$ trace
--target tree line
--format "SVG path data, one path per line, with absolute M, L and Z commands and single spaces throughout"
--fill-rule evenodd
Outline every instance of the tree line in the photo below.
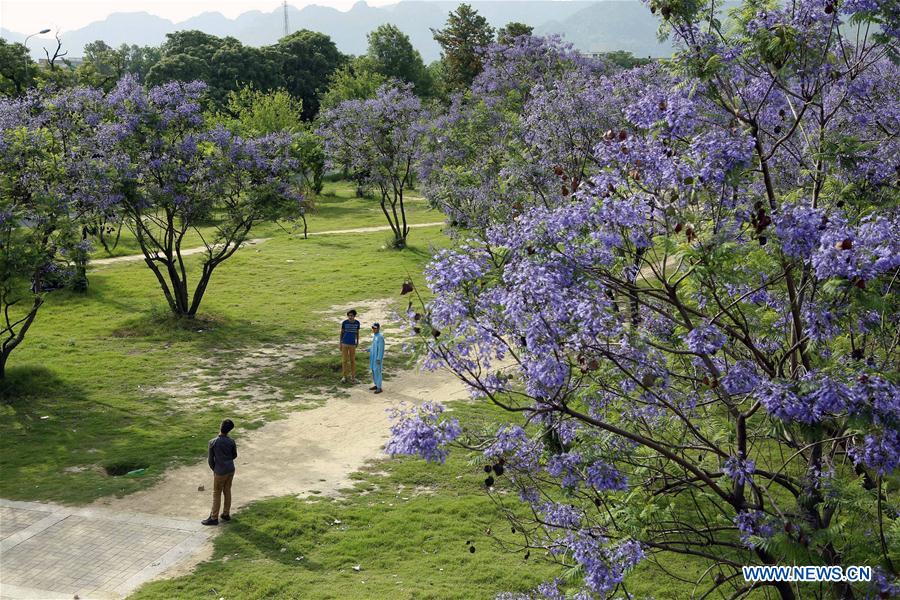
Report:
M 249 46 L 232 37 L 220 37 L 195 30 L 178 31 L 167 35 L 166 41 L 159 47 L 124 44 L 114 48 L 100 39 L 84 46 L 82 62 L 75 66 L 64 54 L 43 68 L 33 62 L 24 45 L 0 40 L 0 95 L 20 95 L 30 88 L 48 86 L 58 88 L 82 85 L 109 90 L 126 74 L 134 75 L 143 83 L 151 86 L 173 81 L 203 81 L 209 86 L 205 100 L 225 108 L 229 93 L 248 87 L 262 91 L 284 89 L 302 103 L 303 120 L 313 120 L 322 105 L 332 108 L 344 100 L 371 98 L 382 84 L 394 80 L 411 85 L 416 95 L 423 99 L 448 100 L 451 94 L 467 88 L 480 70 L 481 49 L 495 42 L 505 43 L 517 35 L 530 34 L 533 28 L 521 23 L 510 23 L 496 31 L 469 5 L 463 4 L 449 14 L 445 28 L 432 31 L 442 50 L 441 59 L 426 65 L 407 35 L 391 24 L 384 24 L 369 33 L 367 53 L 359 57 L 342 54 L 328 35 L 301 29 L 271 45 L 260 47 Z M 610 58 L 620 61 L 636 61 L 627 53 L 609 53 Z

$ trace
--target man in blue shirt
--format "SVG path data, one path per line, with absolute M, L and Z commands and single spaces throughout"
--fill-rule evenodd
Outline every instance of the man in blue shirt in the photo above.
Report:
M 372 324 L 373 338 L 371 347 L 365 351 L 369 352 L 369 363 L 373 378 L 374 385 L 370 389 L 376 394 L 382 393 L 382 374 L 385 345 L 383 336 L 380 332 L 380 327 L 379 323 Z
M 359 335 L 360 323 L 356 319 L 357 312 L 354 309 L 347 312 L 347 319 L 343 321 L 341 326 L 340 343 L 342 358 L 342 377 L 341 382 L 345 384 L 348 380 L 352 383 L 355 383 L 355 355 L 359 340 Z

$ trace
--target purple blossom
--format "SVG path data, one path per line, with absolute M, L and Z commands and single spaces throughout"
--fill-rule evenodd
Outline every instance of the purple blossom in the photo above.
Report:
M 897 236 L 898 222 L 896 217 L 890 219 L 883 216 L 866 216 L 857 227 L 851 226 L 845 218 L 834 217 L 829 222 L 828 227 L 822 236 L 820 246 L 811 259 L 819 279 L 838 277 L 867 281 L 880 274 L 900 267 L 900 236 Z
M 726 336 L 714 325 L 703 325 L 693 329 L 687 334 L 686 339 L 687 346 L 691 352 L 699 354 L 713 354 L 725 345 L 727 340 Z
M 731 456 L 725 461 L 723 470 L 727 476 L 731 478 L 736 483 L 740 485 L 744 485 L 752 482 L 755 468 L 755 461 L 751 459 L 747 459 L 737 456 Z
M 722 379 L 722 385 L 726 392 L 733 395 L 749 393 L 755 390 L 761 381 L 754 364 L 749 361 L 738 361 L 730 367 L 725 375 Z
M 769 521 L 766 514 L 761 511 L 755 510 L 745 510 L 737 513 L 734 519 L 734 523 L 740 534 L 741 540 L 747 547 L 752 549 L 757 546 L 752 538 L 768 538 L 774 535 L 775 530 L 773 526 Z
M 878 593 L 880 598 L 892 598 L 900 596 L 900 580 L 896 577 L 886 572 L 882 569 L 877 567 L 873 570 L 873 574 L 871 586 Z
M 392 456 L 401 455 L 418 455 L 430 462 L 444 462 L 449 451 L 444 447 L 454 440 L 462 433 L 457 419 L 440 419 L 444 409 L 442 405 L 426 402 L 421 405 L 408 408 L 390 409 L 390 417 L 394 422 L 391 428 L 391 438 L 385 446 L 385 452 Z
M 808 258 L 816 247 L 818 247 L 823 227 L 823 214 L 821 210 L 799 205 L 783 208 L 776 220 L 776 233 L 782 241 L 783 251 L 789 256 L 796 258 Z
M 644 552 L 640 544 L 632 540 L 627 540 L 616 546 L 607 546 L 605 539 L 590 530 L 579 530 L 565 539 L 568 550 L 574 559 L 584 570 L 584 580 L 588 589 L 596 594 L 605 595 L 615 589 L 623 581 L 625 573 L 644 558 Z
M 485 457 L 490 460 L 504 459 L 510 467 L 530 471 L 537 467 L 543 447 L 537 440 L 530 439 L 522 427 L 515 425 L 510 426 L 503 426 L 496 432 L 493 442 L 483 453 Z
M 587 467 L 585 476 L 585 480 L 588 485 L 595 490 L 600 491 L 619 491 L 628 489 L 627 477 L 612 465 L 602 460 L 596 460 Z
M 853 402 L 850 389 L 845 384 L 830 377 L 815 372 L 808 375 L 807 379 L 817 384 L 814 390 L 807 394 L 806 398 L 810 405 L 813 414 L 818 421 L 823 415 L 838 415 L 847 412 Z
M 895 384 L 880 376 L 863 374 L 858 379 L 851 392 L 854 408 L 859 409 L 863 407 L 870 408 L 879 422 L 891 422 L 896 423 L 900 422 L 900 388 Z
M 575 529 L 580 527 L 584 516 L 582 511 L 571 505 L 552 502 L 546 502 L 534 507 L 542 516 L 544 521 L 549 527 L 559 529 Z
M 886 429 L 865 434 L 861 439 L 855 440 L 853 445 L 849 449 L 849 454 L 856 464 L 861 464 L 883 475 L 891 475 L 900 464 L 900 432 L 896 429 Z
M 772 416 L 788 422 L 795 421 L 808 424 L 813 423 L 817 418 L 811 406 L 795 393 L 788 384 L 771 381 L 762 384 L 756 389 L 755 396 Z
M 823 344 L 840 332 L 835 315 L 833 311 L 810 303 L 804 310 L 804 316 L 806 323 L 807 334 L 812 341 Z
M 551 476 L 559 478 L 562 486 L 566 488 L 577 489 L 580 484 L 582 479 L 580 469 L 582 462 L 581 456 L 577 453 L 562 453 L 551 456 L 547 463 L 546 470 Z

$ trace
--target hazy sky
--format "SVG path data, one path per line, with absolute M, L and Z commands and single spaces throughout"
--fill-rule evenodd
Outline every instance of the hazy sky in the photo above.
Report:
M 0 0 L 0 26 L 13 31 L 28 34 L 47 28 L 63 31 L 77 29 L 91 22 L 102 19 L 112 12 L 134 12 L 141 11 L 156 15 L 178 22 L 203 12 L 219 12 L 230 18 L 250 10 L 272 11 L 283 4 L 280 0 L 69 0 Z M 357 0 L 288 0 L 288 4 L 300 8 L 308 4 L 328 5 L 343 10 L 349 9 Z M 394 3 L 398 0 L 366 0 L 369 4 L 374 6 Z

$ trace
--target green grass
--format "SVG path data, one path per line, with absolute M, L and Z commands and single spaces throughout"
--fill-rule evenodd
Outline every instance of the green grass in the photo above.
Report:
M 125 494 L 148 485 L 170 465 L 199 460 L 205 452 L 204 443 L 223 416 L 214 393 L 204 405 L 187 407 L 155 388 L 189 381 L 196 369 L 229 373 L 232 358 L 263 344 L 296 344 L 337 338 L 336 325 L 327 320 L 329 307 L 372 298 L 395 298 L 401 307 L 406 303 L 399 295 L 402 281 L 411 273 L 417 281 L 432 246 L 448 243 L 438 227 L 411 231 L 409 250 L 381 250 L 383 233 L 312 237 L 306 240 L 278 231 L 264 244 L 239 251 L 215 272 L 197 321 L 171 320 L 154 277 L 142 262 L 102 266 L 89 272 L 90 285 L 86 294 L 58 292 L 49 295 L 25 341 L 11 356 L 6 379 L 0 386 L 0 497 L 82 504 L 109 494 Z M 320 197 L 317 227 L 321 230 L 382 225 L 384 217 L 367 209 L 366 201 L 337 196 Z M 273 373 L 260 375 L 281 386 L 286 394 L 301 390 L 328 389 L 330 373 L 312 374 L 317 368 L 340 360 L 336 348 L 333 356 L 320 353 L 293 366 L 298 378 L 279 378 Z M 257 406 L 232 413 L 248 430 L 284 413 L 277 405 L 259 411 Z M 103 468 L 137 461 L 149 465 L 144 477 L 108 477 Z M 338 217 L 331 203 L 343 206 L 352 214 Z M 189 257 L 189 264 L 196 272 L 200 257 Z M 440 220 L 432 213 L 424 221 Z
M 354 475 L 356 484 L 339 498 L 280 498 L 256 503 L 237 514 L 216 539 L 213 558 L 185 577 L 147 584 L 132 597 L 138 599 L 201 598 L 389 598 L 402 599 L 422 598 L 463 599 L 492 598 L 501 591 L 524 591 L 553 576 L 557 569 L 535 557 L 526 561 L 521 553 L 507 553 L 498 541 L 514 539 L 509 526 L 484 490 L 482 469 L 461 453 L 452 455 L 445 465 L 428 464 L 415 459 L 383 459 Z M 483 407 L 457 405 L 457 412 L 471 417 L 485 411 Z

